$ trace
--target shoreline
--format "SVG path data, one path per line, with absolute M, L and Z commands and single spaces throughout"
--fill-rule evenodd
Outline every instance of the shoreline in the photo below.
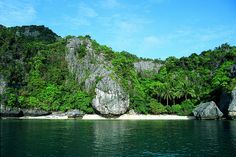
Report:
M 169 115 L 147 115 L 139 114 L 135 115 L 125 114 L 115 118 L 106 118 L 96 114 L 85 114 L 84 116 L 75 118 L 69 118 L 68 116 L 62 115 L 55 115 L 39 116 L 35 117 L 31 116 L 15 117 L 1 117 L 1 119 L 12 119 L 29 120 L 57 120 L 62 119 L 60 120 L 71 119 L 88 120 L 195 120 L 195 117 L 193 116 L 187 116 Z
M 87 114 L 82 117 L 82 120 L 111 120 L 109 119 L 114 120 L 193 120 L 196 118 L 193 116 L 186 116 L 170 115 L 145 115 L 141 114 L 133 115 L 126 114 L 119 116 L 121 117 L 113 118 L 106 118 L 99 115 L 95 115 L 93 114 L 91 115 Z

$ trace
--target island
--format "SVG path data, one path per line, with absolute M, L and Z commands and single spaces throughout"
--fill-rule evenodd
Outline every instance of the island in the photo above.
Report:
M 98 43 L 88 35 L 84 36 L 72 36 L 60 37 L 50 29 L 44 26 L 40 26 L 32 25 L 28 26 L 6 27 L 0 24 L 0 90 L 1 118 L 6 117 L 19 117 L 24 118 L 31 117 L 36 117 L 41 118 L 49 117 L 69 118 L 84 117 L 84 119 L 102 119 L 106 118 L 125 119 L 190 119 L 194 116 L 198 119 L 234 119 L 236 115 L 236 47 L 226 43 L 219 46 L 212 50 L 206 50 L 199 54 L 194 53 L 187 57 L 178 58 L 171 56 L 165 60 L 144 58 L 140 58 L 126 51 L 116 52 L 109 47 Z

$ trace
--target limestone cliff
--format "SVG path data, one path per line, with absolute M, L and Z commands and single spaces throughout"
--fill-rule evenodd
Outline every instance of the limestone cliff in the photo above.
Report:
M 162 64 L 156 63 L 152 61 L 138 61 L 140 62 L 135 62 L 134 65 L 135 70 L 142 75 L 145 75 L 146 72 L 150 72 L 150 73 L 154 74 L 158 73 L 160 69 L 162 66 Z
M 119 82 L 119 79 L 113 71 L 111 70 L 113 66 L 110 62 L 105 60 L 104 54 L 102 52 L 98 52 L 93 49 L 91 40 L 87 38 L 83 39 L 77 38 L 72 38 L 68 40 L 67 47 L 68 51 L 65 58 L 68 63 L 68 67 L 71 73 L 73 73 L 77 81 L 81 86 L 84 90 L 90 93 L 94 93 L 95 91 L 95 96 L 92 102 L 92 105 L 95 110 L 101 114 L 106 115 L 118 115 L 122 114 L 126 112 L 129 106 L 129 95 L 125 92 L 123 88 Z

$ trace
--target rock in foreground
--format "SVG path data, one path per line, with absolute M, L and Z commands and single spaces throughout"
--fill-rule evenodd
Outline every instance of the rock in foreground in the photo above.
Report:
M 194 116 L 198 119 L 220 119 L 223 115 L 223 114 L 219 109 L 215 103 L 216 102 L 211 101 L 211 102 L 202 103 L 193 110 L 193 112 Z
M 229 108 L 228 109 L 229 113 L 228 114 L 231 119 L 235 119 L 236 117 L 236 87 L 231 93 L 231 103 L 229 104 Z
M 83 112 L 77 109 L 73 109 L 75 110 L 68 111 L 64 114 L 67 116 L 69 117 L 67 118 L 74 118 L 81 117 L 85 114 Z
M 3 105 L 1 105 L 0 116 L 1 117 L 19 117 L 23 116 L 23 113 L 21 109 L 19 108 L 13 108 L 7 107 Z
M 22 109 L 24 117 L 25 116 L 42 116 L 49 115 L 52 113 L 50 112 L 38 109 Z
M 125 93 L 120 85 L 109 77 L 104 77 L 97 85 L 95 90 L 96 94 L 96 96 L 93 100 L 93 108 L 101 114 L 106 115 L 119 115 L 124 114 L 127 110 L 129 106 L 129 98 L 127 94 Z

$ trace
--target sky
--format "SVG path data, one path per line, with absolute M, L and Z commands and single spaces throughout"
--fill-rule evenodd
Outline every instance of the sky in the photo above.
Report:
M 224 43 L 228 43 L 231 45 L 236 45 L 236 0 L 0 0 L 0 23 L 6 26 L 37 25 L 45 25 L 62 37 L 69 35 L 79 36 L 80 35 L 89 35 L 99 43 L 110 47 L 116 51 L 127 51 L 140 57 L 149 58 L 157 58 L 164 59 L 170 56 L 180 57 L 184 56 L 188 56 L 192 53 L 198 54 L 204 50 L 212 49 Z

